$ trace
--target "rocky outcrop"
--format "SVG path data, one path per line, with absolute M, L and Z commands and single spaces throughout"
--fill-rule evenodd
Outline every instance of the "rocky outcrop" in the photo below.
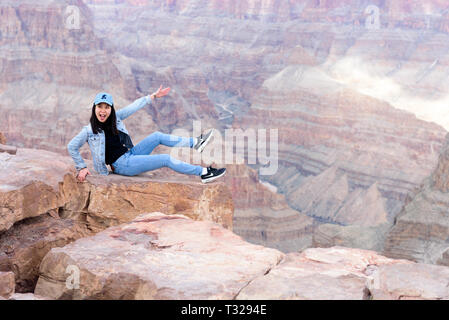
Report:
M 443 148 L 436 168 L 430 177 L 424 181 L 422 185 L 410 198 L 397 218 L 394 225 L 388 235 L 386 241 L 384 254 L 388 256 L 404 258 L 420 262 L 438 264 L 449 265 L 449 261 L 446 253 L 449 249 L 449 243 L 448 239 L 449 231 L 449 220 L 447 216 L 447 212 L 449 207 L 448 179 L 449 147 L 449 136 L 447 136 L 445 144 Z
M 52 247 L 61 247 L 78 239 L 91 235 L 108 227 L 130 221 L 143 212 L 158 210 L 168 214 L 181 213 L 196 220 L 207 220 L 216 222 L 228 229 L 232 229 L 233 205 L 231 194 L 223 183 L 202 184 L 198 179 L 194 181 L 187 177 L 184 181 L 178 176 L 166 170 L 133 177 L 115 175 L 101 176 L 94 173 L 84 183 L 76 182 L 72 159 L 44 150 L 19 148 L 17 154 L 0 153 L 0 224 L 0 271 L 13 271 L 15 275 L 16 291 L 20 293 L 31 292 L 36 284 L 38 268 L 42 259 Z M 88 167 L 92 168 L 91 162 L 87 161 Z
M 181 213 L 198 220 L 205 219 L 220 223 L 227 228 L 232 228 L 233 203 L 231 195 L 223 183 L 204 185 L 198 179 L 192 180 L 187 177 L 183 182 L 178 175 L 174 175 L 168 171 L 144 174 L 134 177 L 128 177 L 112 174 L 105 176 L 94 174 L 88 177 L 86 183 L 79 183 L 75 178 L 72 158 L 42 150 L 21 148 L 15 156 L 0 152 L 0 162 L 5 170 L 0 171 L 0 202 L 1 206 L 0 231 L 8 230 L 13 224 L 24 219 L 50 213 L 88 223 L 91 228 L 103 228 L 131 220 L 139 214 L 149 210 L 158 210 L 165 213 Z
M 305 250 L 301 253 L 290 253 L 286 255 L 277 250 L 247 243 L 240 237 L 212 222 L 194 221 L 182 215 L 166 215 L 155 212 L 141 215 L 131 222 L 104 230 L 94 236 L 78 240 L 64 247 L 52 249 L 43 260 L 35 294 L 51 299 L 199 299 L 276 300 L 280 299 L 347 300 L 380 299 L 398 300 L 407 299 L 449 299 L 449 290 L 446 285 L 449 280 L 449 267 L 418 264 L 411 261 L 390 259 L 372 251 L 339 247 L 312 249 Z
M 194 221 L 182 215 L 167 215 L 160 213 L 141 214 L 130 223 L 110 228 L 91 237 L 78 240 L 65 247 L 52 249 L 42 262 L 40 268 L 40 276 L 36 287 L 35 294 L 56 299 L 233 299 L 246 284 L 256 277 L 265 274 L 278 263 L 284 255 L 279 251 L 247 243 L 231 232 L 212 222 Z M 70 278 L 71 287 L 66 285 L 68 267 L 78 279 Z M 79 284 L 79 288 L 73 287 L 75 283 Z
M 389 259 L 371 251 L 335 247 L 327 249 L 308 249 L 300 253 L 289 253 L 283 261 L 266 275 L 255 279 L 239 293 L 238 299 L 283 300 L 359 300 L 371 298 L 370 288 L 375 279 L 374 271 L 380 266 L 394 264 L 410 264 L 411 262 Z
M 449 300 L 449 291 L 447 285 L 447 280 L 449 276 L 449 269 L 445 267 L 416 263 L 418 264 L 402 264 L 380 265 L 375 274 L 375 281 L 376 285 L 370 290 L 372 299 L 385 300 Z
M 233 201 L 228 189 L 223 183 L 216 183 L 208 185 L 203 184 L 197 179 L 195 183 L 188 180 L 183 181 L 178 178 L 168 176 L 162 179 L 152 179 L 151 175 L 141 175 L 133 177 L 128 177 L 111 174 L 106 177 L 97 175 L 87 178 L 88 183 L 78 183 L 72 175 L 65 175 L 60 194 L 67 200 L 61 208 L 60 217 L 86 221 L 89 227 L 97 231 L 125 222 L 130 221 L 140 214 L 148 211 L 157 210 L 166 214 L 180 213 L 197 220 L 206 220 L 216 222 L 232 230 L 233 206 Z
M 43 150 L 22 148 L 18 150 L 17 154 L 13 155 L 6 153 L 0 153 L 0 165 L 2 169 L 0 172 L 0 232 L 5 231 L 11 228 L 13 224 L 24 219 L 38 216 L 53 210 L 57 212 L 63 201 L 59 194 L 58 185 L 64 175 L 74 169 L 68 157 L 64 157 L 54 153 Z

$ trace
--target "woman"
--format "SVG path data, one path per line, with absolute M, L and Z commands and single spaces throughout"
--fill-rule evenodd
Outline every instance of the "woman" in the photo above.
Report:
M 149 103 L 153 103 L 156 98 L 161 98 L 168 94 L 171 88 L 164 88 L 160 87 L 155 93 L 138 99 L 125 108 L 115 111 L 112 96 L 107 93 L 99 93 L 95 98 L 89 125 L 83 127 L 80 133 L 71 140 L 68 145 L 68 150 L 75 163 L 78 181 L 83 182 L 87 175 L 91 174 L 80 154 L 79 150 L 87 141 L 91 151 L 95 171 L 103 175 L 109 175 L 106 165 L 110 165 L 112 172 L 122 175 L 133 176 L 143 172 L 154 170 L 163 167 L 167 167 L 181 173 L 200 176 L 202 183 L 210 182 L 224 175 L 226 168 L 217 169 L 210 167 L 206 168 L 189 164 L 175 159 L 167 154 L 149 155 L 157 145 L 161 144 L 171 147 L 191 147 L 201 152 L 210 140 L 212 136 L 212 130 L 207 133 L 196 138 L 187 138 L 156 132 L 151 134 L 134 147 L 123 122 L 128 117 Z

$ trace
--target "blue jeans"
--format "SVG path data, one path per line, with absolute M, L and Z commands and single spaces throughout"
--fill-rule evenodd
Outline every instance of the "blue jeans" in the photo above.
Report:
M 174 158 L 167 154 L 150 155 L 151 152 L 160 144 L 171 147 L 193 147 L 193 138 L 188 138 L 175 136 L 158 132 L 154 132 L 148 136 L 119 158 L 112 164 L 115 168 L 114 173 L 122 175 L 131 176 L 137 175 L 141 173 L 157 169 L 163 167 L 168 167 L 177 172 L 185 174 L 201 176 L 203 167 L 183 162 Z

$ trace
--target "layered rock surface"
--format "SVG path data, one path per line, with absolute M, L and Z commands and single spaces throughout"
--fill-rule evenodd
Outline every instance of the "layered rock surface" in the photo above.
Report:
M 314 249 L 308 249 L 300 253 L 283 254 L 279 251 L 248 243 L 240 237 L 212 222 L 194 221 L 182 215 L 165 215 L 157 212 L 142 214 L 131 222 L 107 229 L 91 237 L 78 240 L 64 247 L 52 249 L 43 260 L 35 294 L 53 299 L 236 299 L 303 299 L 325 300 L 340 299 L 351 300 L 374 299 L 449 299 L 449 290 L 446 285 L 449 279 L 449 268 L 386 258 L 372 251 L 339 247 Z
M 196 153 L 179 147 L 177 151 L 167 147 L 158 147 L 155 152 L 167 153 L 186 162 L 192 163 L 202 159 L 201 165 L 205 166 L 226 167 L 226 174 L 221 180 L 230 191 L 234 204 L 233 231 L 251 243 L 258 244 L 288 252 L 301 250 L 311 246 L 314 227 L 314 220 L 301 212 L 290 208 L 284 195 L 278 193 L 276 187 L 260 180 L 260 174 L 254 169 L 244 164 L 223 164 L 215 156 L 214 152 L 223 146 L 219 143 L 220 139 L 214 138 L 203 152 L 200 159 Z M 166 168 L 149 174 L 159 176 L 165 173 Z M 194 182 L 198 177 L 182 177 Z M 215 130 L 215 138 L 221 134 Z
M 58 299 L 233 299 L 246 284 L 258 275 L 262 275 L 278 264 L 284 255 L 279 251 L 247 243 L 230 231 L 210 222 L 196 222 L 182 215 L 166 215 L 159 213 L 141 214 L 130 223 L 108 229 L 92 237 L 82 239 L 62 248 L 52 249 L 42 262 L 40 269 L 40 276 L 36 288 L 35 294 Z M 66 285 L 66 269 L 70 266 L 79 270 L 79 289 L 68 289 Z
M 449 291 L 446 285 L 449 274 L 449 268 L 445 267 L 413 263 L 406 260 L 397 260 L 389 259 L 371 251 L 334 247 L 326 249 L 308 249 L 301 253 L 291 253 L 277 266 L 266 275 L 258 278 L 253 281 L 241 291 L 237 299 L 255 299 L 344 300 L 360 300 L 364 299 L 377 300 L 436 300 L 449 298 Z

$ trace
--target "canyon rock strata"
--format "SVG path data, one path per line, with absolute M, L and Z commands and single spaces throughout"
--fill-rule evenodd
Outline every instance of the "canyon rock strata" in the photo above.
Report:
M 389 104 L 356 92 L 322 74 L 316 79 L 317 70 L 309 67 L 296 66 L 288 68 L 265 82 L 249 112 L 233 124 L 237 128 L 279 128 L 279 168 L 274 175 L 261 175 L 261 179 L 275 185 L 280 193 L 284 194 L 290 207 L 313 218 L 320 224 L 331 224 L 318 227 L 315 244 L 321 246 L 345 245 L 373 250 L 382 250 L 386 232 L 401 209 L 408 195 L 415 190 L 435 167 L 439 151 L 444 140 L 445 130 L 438 125 L 420 120 L 410 113 L 392 108 Z M 368 234 L 376 236 L 363 244 L 357 239 Z M 326 95 L 321 94 L 322 86 L 327 86 Z M 286 105 L 291 106 L 287 111 Z
M 5 145 L 7 141 L 6 138 L 2 132 L 0 132 L 0 144 L 1 144 Z
M 67 0 L 58 2 L 50 1 L 35 2 L 31 1 L 14 2 L 10 1 L 0 3 L 0 31 L 2 35 L 0 42 L 0 71 L 3 76 L 0 85 L 1 108 L 4 115 L 0 120 L 0 127 L 10 144 L 20 147 L 39 148 L 66 154 L 66 145 L 80 129 L 80 123 L 87 123 L 95 94 L 106 90 L 114 93 L 115 106 L 119 108 L 150 92 L 137 90 L 128 65 L 120 63 L 121 59 L 105 50 L 103 41 L 95 36 L 92 24 L 93 20 L 90 10 L 80 1 Z M 149 118 L 129 121 L 138 123 L 150 130 L 157 128 Z M 71 25 L 70 8 L 74 18 L 75 25 Z
M 447 136 L 437 166 L 431 176 L 426 179 L 421 186 L 408 200 L 402 211 L 398 216 L 386 240 L 385 249 L 384 254 L 388 256 L 404 258 L 420 262 L 449 265 L 449 261 L 447 255 L 449 248 L 448 236 L 449 232 L 449 221 L 447 213 L 449 207 L 448 180 L 449 146 L 449 136 Z
M 233 232 L 243 237 L 248 242 L 262 245 L 280 250 L 284 252 L 298 251 L 312 246 L 312 241 L 314 230 L 314 223 L 313 218 L 309 217 L 301 212 L 290 208 L 284 196 L 276 192 L 272 186 L 260 183 L 258 171 L 245 165 L 226 165 L 227 173 L 224 179 L 224 183 L 230 190 L 234 204 L 233 227 Z

